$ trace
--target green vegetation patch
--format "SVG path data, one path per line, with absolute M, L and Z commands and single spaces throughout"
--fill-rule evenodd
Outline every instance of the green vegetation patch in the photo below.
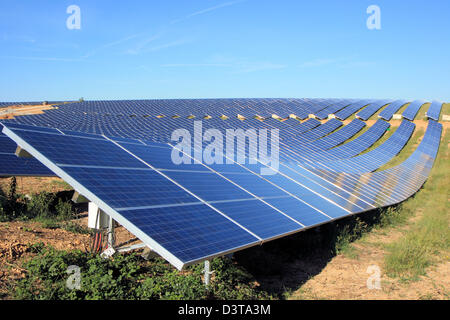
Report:
M 442 256 L 448 257 L 448 252 L 450 243 L 449 222 L 450 208 L 448 196 L 450 194 L 449 189 L 450 184 L 448 178 L 450 173 L 449 164 L 448 143 L 450 136 L 450 131 L 447 130 L 434 167 L 431 176 L 422 189 L 415 197 L 403 203 L 402 210 L 412 212 L 421 212 L 420 219 L 408 231 L 404 237 L 388 246 L 388 253 L 385 258 L 385 270 L 389 275 L 406 279 L 417 280 L 422 275 L 426 274 L 426 268 L 431 265 Z
M 179 272 L 161 259 L 157 258 L 147 261 L 143 259 L 136 253 L 126 254 L 118 254 L 109 260 L 93 254 L 80 251 L 61 251 L 39 244 L 31 246 L 30 250 L 35 253 L 35 257 L 24 263 L 22 267 L 27 270 L 26 277 L 18 281 L 12 290 L 12 297 L 16 299 L 37 300 L 53 300 L 146 299 L 164 299 L 168 300 L 191 299 L 266 299 L 271 297 L 265 292 L 258 290 L 251 275 L 227 258 L 218 258 L 213 260 L 211 264 L 214 271 L 214 278 L 208 291 L 202 281 L 202 265 L 191 266 L 185 271 Z M 79 271 L 79 287 L 73 286 L 74 274 L 68 273 L 69 266 L 76 266 Z

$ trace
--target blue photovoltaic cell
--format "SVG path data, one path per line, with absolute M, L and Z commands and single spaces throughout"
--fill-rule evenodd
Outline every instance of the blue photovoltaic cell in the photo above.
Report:
M 299 199 L 292 197 L 286 198 L 271 198 L 265 199 L 266 202 L 280 210 L 289 216 L 302 224 L 307 227 L 323 223 L 330 220 L 326 215 L 303 202 Z
M 93 139 L 89 138 L 68 136 L 59 134 L 49 134 L 42 132 L 16 130 L 17 134 L 23 139 L 31 144 L 38 143 L 42 154 L 58 164 L 71 165 L 87 165 L 102 167 L 147 168 L 147 166 L 132 157 L 119 147 L 104 139 Z
M 107 169 L 76 167 L 67 167 L 63 169 L 72 177 L 76 177 L 77 181 L 83 185 L 113 208 L 134 207 L 177 204 L 199 202 L 199 200 L 169 181 L 161 175 L 153 170 Z
M 225 200 L 246 199 L 253 198 L 253 196 L 243 190 L 220 176 L 212 172 L 206 173 L 200 173 L 171 171 L 167 171 L 165 174 L 206 201 L 220 201 Z
M 147 163 L 157 169 L 176 170 L 182 170 L 199 171 L 210 172 L 207 168 L 193 159 L 194 155 L 193 151 L 190 152 L 191 157 L 186 156 L 178 151 L 174 151 L 172 147 L 166 144 L 153 144 L 149 146 L 145 145 L 133 144 L 120 142 L 120 147 L 121 146 Z M 184 156 L 189 160 L 188 164 L 181 163 L 176 165 L 172 160 L 172 152 L 181 158 Z
M 245 201 L 235 201 L 219 203 L 214 203 L 213 206 L 251 231 L 263 239 L 266 240 L 273 238 L 302 229 L 302 226 L 280 213 L 266 204 L 258 200 L 249 200 Z
M 16 129 L 29 130 L 33 130 L 31 131 L 36 132 L 51 133 L 60 134 L 60 133 L 57 129 L 53 128 L 44 127 L 38 126 L 33 126 L 25 125 L 18 123 L 11 123 L 9 121 L 7 127 L 11 129 Z
M 348 212 L 317 194 L 303 187 L 294 181 L 291 180 L 278 174 L 276 175 L 271 175 L 266 176 L 267 179 L 295 196 L 310 204 L 320 211 L 325 213 L 329 216 L 333 218 L 346 215 L 348 214 Z
M 15 152 L 17 148 L 17 144 L 12 140 L 8 137 L 4 135 L 0 131 L 0 176 L 54 176 L 53 172 L 52 172 L 38 161 L 33 158 L 20 158 L 15 155 Z
M 19 158 L 13 154 L 0 154 L 0 176 L 54 176 L 53 172 L 52 172 L 38 161 L 32 158 L 29 159 L 25 158 Z
M 15 154 L 15 152 L 17 148 L 17 144 L 12 140 L 8 137 L 4 135 L 0 132 L 0 153 L 5 154 Z
M 135 225 L 169 251 L 185 263 L 231 250 L 257 243 L 258 239 L 212 209 L 202 204 L 179 207 L 168 207 L 164 208 L 121 211 L 121 215 Z

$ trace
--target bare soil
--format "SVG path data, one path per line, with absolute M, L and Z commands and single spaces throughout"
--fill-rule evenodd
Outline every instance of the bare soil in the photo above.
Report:
M 24 194 L 31 194 L 42 191 L 45 191 L 54 193 L 62 191 L 67 190 L 68 185 L 63 182 L 63 180 L 57 177 L 21 177 L 16 177 L 17 185 L 17 193 Z M 11 181 L 11 177 L 0 177 L 0 194 L 7 194 L 8 192 Z
M 438 262 L 427 270 L 426 276 L 422 276 L 418 281 L 406 281 L 396 278 L 392 278 L 383 272 L 383 262 L 386 252 L 384 246 L 399 239 L 403 234 L 400 230 L 375 230 L 366 235 L 363 239 L 352 244 L 354 251 L 351 257 L 345 254 L 338 255 L 331 259 L 321 271 L 302 285 L 300 289 L 293 292 L 289 299 L 328 299 L 339 300 L 343 299 L 374 300 L 406 300 L 429 299 L 449 299 L 450 281 L 450 262 L 448 257 L 436 257 Z M 368 269 L 371 265 L 380 268 L 381 289 L 369 289 L 367 283 L 368 279 L 374 273 Z M 413 222 L 419 218 L 420 214 L 411 218 L 409 222 Z M 408 226 L 401 228 L 407 231 Z
M 40 114 L 44 113 L 45 110 L 49 110 L 57 108 L 50 105 L 28 105 L 26 106 L 11 106 L 0 108 L 0 119 L 12 119 L 17 116 Z

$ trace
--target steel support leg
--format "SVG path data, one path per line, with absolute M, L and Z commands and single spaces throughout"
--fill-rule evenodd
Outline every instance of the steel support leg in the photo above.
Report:
M 114 231 L 115 233 L 114 225 L 114 221 L 112 217 L 110 215 L 109 217 L 108 234 L 108 248 L 114 248 L 115 244 L 115 236 Z
M 209 260 L 205 260 L 204 265 L 204 282 L 206 287 L 209 288 L 211 278 L 211 274 L 214 272 L 211 272 L 210 267 L 210 262 Z

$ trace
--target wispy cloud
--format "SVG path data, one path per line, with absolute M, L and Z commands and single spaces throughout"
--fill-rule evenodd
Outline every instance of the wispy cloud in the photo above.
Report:
M 130 35 L 111 42 L 106 43 L 85 53 L 78 58 L 36 57 L 38 56 L 5 56 L 2 58 L 9 59 L 31 60 L 42 61 L 64 61 L 68 62 L 85 61 L 89 58 L 97 54 L 103 50 L 116 46 L 130 42 L 129 48 L 122 52 L 128 55 L 137 55 L 145 53 L 155 52 L 166 49 L 183 45 L 192 42 L 192 39 L 183 38 L 165 42 L 155 43 L 158 40 L 162 39 L 162 37 L 169 29 L 169 25 L 160 28 L 160 33 L 145 37 L 145 33 L 139 33 Z M 205 14 L 227 7 L 229 7 L 249 0 L 237 0 L 222 3 L 200 10 L 188 14 L 180 19 L 172 21 L 168 24 L 173 24 L 198 16 Z M 37 41 L 31 37 L 23 36 L 13 36 L 3 33 L 1 38 L 5 41 L 12 40 L 17 40 L 33 44 Z M 281 66 L 266 64 L 262 65 L 255 65 L 241 68 L 243 72 L 250 72 L 272 68 L 280 68 Z M 206 63 L 204 64 L 191 64 L 192 66 L 217 67 L 234 67 L 230 64 L 216 63 Z M 169 64 L 164 67 L 188 67 L 190 64 Z
M 132 49 L 127 50 L 125 54 L 135 55 L 145 53 L 154 52 L 169 48 L 178 46 L 186 44 L 193 41 L 190 40 L 185 38 L 172 41 L 148 47 L 148 44 L 152 42 L 158 38 L 157 36 L 156 38 L 152 38 L 145 42 L 145 44 L 142 44 Z
M 149 48 L 144 51 L 149 52 L 153 52 L 168 48 L 173 47 L 179 46 L 191 42 L 191 40 L 185 39 L 180 39 L 178 40 L 177 40 L 159 45 Z
M 231 1 L 223 3 L 204 9 L 194 12 L 185 16 L 185 17 L 171 21 L 171 24 L 175 24 L 183 21 L 190 18 L 217 10 L 223 8 L 228 7 L 245 1 L 247 0 L 239 0 L 237 1 Z
M 125 53 L 127 54 L 134 55 L 141 53 L 149 44 L 155 41 L 160 38 L 161 38 L 162 34 L 160 33 L 153 35 L 144 39 L 143 39 L 132 48 L 128 49 Z
M 188 15 L 187 14 L 187 18 L 194 17 L 192 16 L 197 16 L 203 14 L 213 11 L 218 10 L 218 9 L 230 6 L 243 2 L 245 0 L 239 0 L 237 1 L 233 1 L 227 2 L 211 7 L 195 12 Z
M 112 42 L 107 43 L 85 54 L 82 58 L 86 58 L 90 57 L 94 55 L 98 52 L 104 49 L 109 48 L 114 46 L 119 45 L 126 42 L 136 38 L 140 36 L 142 34 L 135 34 L 128 36 Z

